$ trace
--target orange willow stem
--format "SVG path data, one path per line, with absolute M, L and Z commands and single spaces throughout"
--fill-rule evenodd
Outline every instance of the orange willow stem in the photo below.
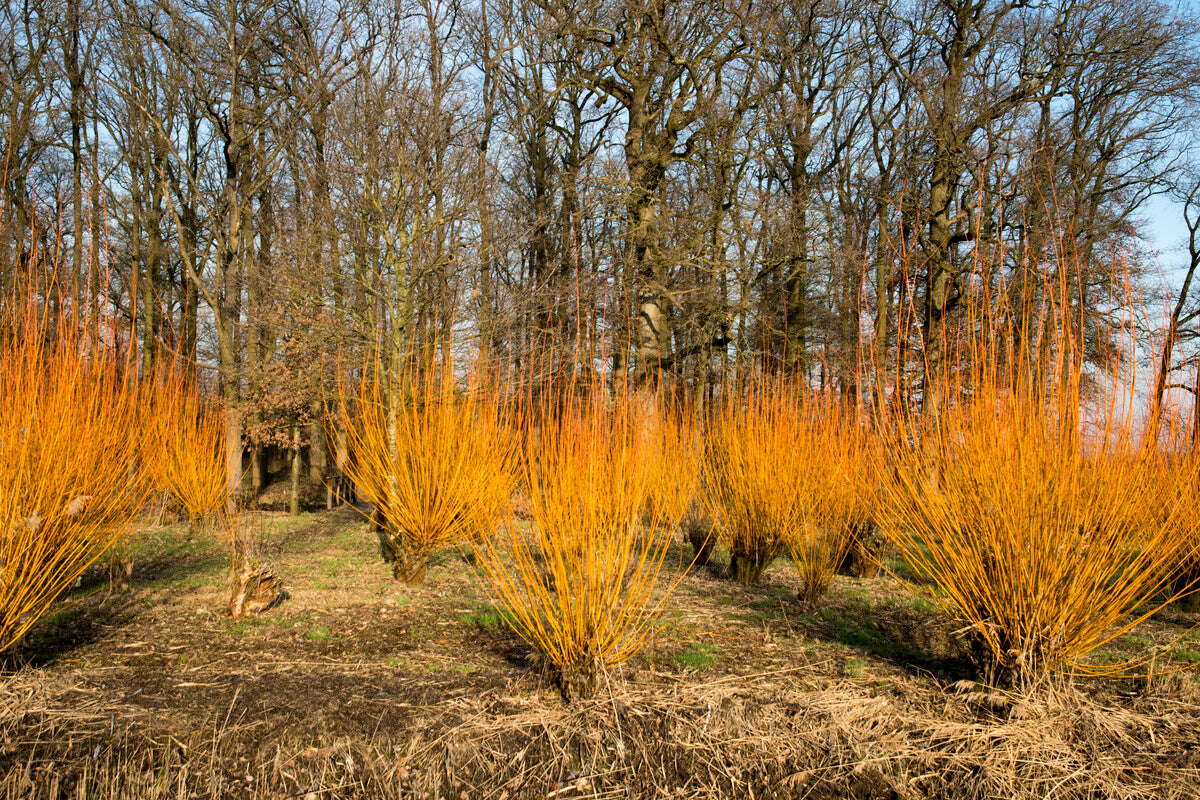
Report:
M 1085 660 L 1089 653 L 1142 621 L 1164 604 L 1170 577 L 1195 544 L 1195 536 L 1181 536 L 1186 494 L 1155 491 L 1162 483 L 1157 454 L 1141 445 L 1120 381 L 1113 379 L 1095 404 L 1086 403 L 1082 388 L 1086 379 L 1069 301 L 1047 290 L 1049 308 L 1033 329 L 1027 309 L 1016 315 L 1002 305 L 975 309 L 969 339 L 970 361 L 943 395 L 949 400 L 940 418 L 906 424 L 900 419 L 880 469 L 891 476 L 883 485 L 881 501 L 885 534 L 921 580 L 911 587 L 926 594 L 967 629 L 988 681 L 1029 690 L 1043 685 L 1062 671 L 1109 672 Z
M 204 399 L 195 384 L 176 372 L 166 372 L 157 380 L 148 380 L 143 389 L 143 406 L 147 421 L 143 429 L 145 458 L 156 488 L 166 492 L 187 511 L 190 521 L 208 518 L 227 508 L 230 500 L 224 449 L 225 426 L 223 409 L 217 401 Z
M 645 503 L 646 520 L 677 521 L 683 518 L 700 499 L 704 447 L 701 432 L 690 409 L 677 407 L 663 399 L 648 397 L 638 400 L 641 438 L 654 465 L 651 472 Z

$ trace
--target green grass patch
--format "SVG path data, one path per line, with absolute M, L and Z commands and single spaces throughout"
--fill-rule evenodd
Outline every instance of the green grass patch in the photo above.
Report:
M 376 538 L 366 524 L 352 524 L 341 528 L 328 540 L 333 544 L 340 546 L 350 546 L 359 545 L 366 541 L 372 545 L 377 545 Z
M 320 562 L 320 568 L 327 577 L 336 578 L 340 576 L 353 568 L 349 558 L 344 557 L 342 558 L 323 558 Z
M 194 575 L 172 580 L 165 583 L 165 587 L 171 589 L 194 590 L 201 589 L 207 586 L 213 585 L 213 580 L 197 575 Z
M 912 596 L 908 606 L 918 613 L 927 614 L 932 614 L 941 610 L 937 604 L 924 597 L 918 596 Z
M 305 637 L 312 641 L 326 641 L 334 638 L 332 633 L 328 627 L 320 625 L 316 625 L 308 629 L 305 633 Z
M 511 618 L 504 610 L 491 606 L 487 606 L 473 613 L 463 615 L 458 619 L 462 623 L 476 627 L 482 630 L 494 630 L 506 627 L 513 627 Z
M 226 632 L 233 636 L 246 636 L 257 630 L 263 625 L 259 618 L 252 617 L 240 618 L 242 619 L 231 620 L 226 623 Z
M 856 594 L 846 596 L 843 601 L 843 609 L 841 613 L 842 617 L 857 617 L 868 618 L 874 610 L 874 605 L 869 596 L 864 592 L 861 596 Z
M 1172 651 L 1170 655 L 1173 659 L 1186 662 L 1190 664 L 1200 664 L 1200 651 L 1189 648 Z
M 72 608 L 65 608 L 53 612 L 44 616 L 39 624 L 47 631 L 53 632 L 67 630 L 74 627 L 77 615 L 76 609 Z
M 227 620 L 226 625 L 226 631 L 232 636 L 244 636 L 260 633 L 270 628 L 283 628 L 290 627 L 291 623 L 289 619 L 279 616 L 260 615 L 262 616 L 251 616 L 234 620 Z
M 1153 640 L 1148 636 L 1137 634 L 1126 634 L 1114 640 L 1113 645 L 1118 648 L 1125 650 L 1143 650 L 1148 649 L 1153 646 Z
M 700 671 L 712 666 L 717 662 L 718 658 L 716 654 L 718 649 L 715 644 L 704 642 L 698 642 L 673 657 L 675 663 L 692 671 Z

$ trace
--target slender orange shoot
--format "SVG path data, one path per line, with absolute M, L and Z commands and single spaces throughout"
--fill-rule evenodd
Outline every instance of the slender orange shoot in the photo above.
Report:
M 660 581 L 673 534 L 677 506 L 649 501 L 654 479 L 655 438 L 639 428 L 638 416 L 620 396 L 611 410 L 597 391 L 570 402 L 528 435 L 522 455 L 523 472 L 528 489 L 532 529 L 509 523 L 496 537 L 475 542 L 477 574 L 520 636 L 544 653 L 554 668 L 556 681 L 565 701 L 593 694 L 599 675 L 639 653 L 654 635 L 661 605 L 677 581 Z
M 646 519 L 675 520 L 686 541 L 692 546 L 692 565 L 705 566 L 716 542 L 711 517 L 707 510 L 703 495 L 704 440 L 692 410 L 661 403 L 647 403 L 641 414 L 643 433 L 648 439 L 651 476 L 646 505 Z
M 460 391 L 451 365 L 426 364 L 402 369 L 389 380 L 378 368 L 354 390 L 340 388 L 339 403 L 350 455 L 346 472 L 364 498 L 373 505 L 385 559 L 392 561 L 395 577 L 410 583 L 422 583 L 430 556 L 436 551 L 490 535 L 509 508 L 515 483 L 516 445 L 508 423 L 505 404 L 492 397 L 475 381 Z
M 757 583 L 765 570 L 784 549 L 792 532 L 802 524 L 803 510 L 791 482 L 807 470 L 806 456 L 793 446 L 792 429 L 801 412 L 797 393 L 767 390 L 762 384 L 753 384 L 743 392 L 731 390 L 719 408 L 710 430 L 708 495 L 713 515 L 719 526 L 720 543 L 730 552 L 730 576 L 739 582 Z
M 881 445 L 880 438 L 873 425 L 857 410 L 852 414 L 846 411 L 838 426 L 832 433 L 834 438 L 826 443 L 833 449 L 833 460 L 842 479 L 831 486 L 826 500 L 831 506 L 829 513 L 832 524 L 841 525 L 846 534 L 849 549 L 844 564 L 859 578 L 877 578 L 882 566 L 880 559 L 885 539 L 877 524 L 878 495 L 880 483 L 878 450 Z
M 130 384 L 131 364 L 119 353 L 81 340 L 73 325 L 62 319 L 42 319 L 32 302 L 14 313 L 0 330 L 0 651 L 12 646 L 89 565 L 130 528 L 145 499 L 145 483 L 137 443 L 138 399 Z
M 872 542 L 876 480 L 871 457 L 872 440 L 868 427 L 854 408 L 848 408 L 838 399 L 821 395 L 811 395 L 806 400 L 806 410 L 794 433 L 796 446 L 811 456 L 813 469 L 800 477 L 795 487 L 804 506 L 804 523 L 786 539 L 793 563 L 802 581 L 801 600 L 814 605 L 832 585 L 838 570 L 853 551 L 859 575 L 869 574 L 876 564 L 877 546 Z
M 1172 573 L 1169 593 L 1184 612 L 1200 612 L 1200 515 L 1193 510 L 1200 508 L 1200 451 L 1185 445 L 1164 450 L 1157 459 L 1153 501 L 1141 506 L 1132 524 L 1143 526 L 1167 525 L 1173 527 L 1175 537 L 1180 543 L 1180 553 L 1178 562 Z

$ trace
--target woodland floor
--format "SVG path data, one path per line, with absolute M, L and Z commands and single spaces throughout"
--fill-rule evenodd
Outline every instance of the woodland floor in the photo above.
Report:
M 972 682 L 973 668 L 951 622 L 888 576 L 866 581 L 843 576 L 817 609 L 801 606 L 791 565 L 780 559 L 757 587 L 737 586 L 722 576 L 722 564 L 692 571 L 669 601 L 653 650 L 607 677 L 596 700 L 565 706 L 530 648 L 507 629 L 476 583 L 463 553 L 441 553 L 419 588 L 393 582 L 371 530 L 351 508 L 299 516 L 260 513 L 260 552 L 282 575 L 290 597 L 262 616 L 237 621 L 226 616 L 225 557 L 217 540 L 179 525 L 150 528 L 137 536 L 128 588 L 110 591 L 103 569 L 90 572 L 77 598 L 45 617 L 7 660 L 0 690 L 0 797 L 496 798 L 738 797 L 747 798 L 1200 798 L 1200 686 L 1195 669 L 1148 678 L 1076 679 L 1048 696 L 1020 698 L 982 690 Z M 1166 610 L 1097 656 L 1114 661 L 1155 647 L 1155 672 L 1200 662 L 1200 617 Z

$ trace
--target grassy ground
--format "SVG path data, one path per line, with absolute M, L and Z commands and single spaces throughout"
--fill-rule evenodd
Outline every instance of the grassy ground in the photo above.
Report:
M 139 535 L 129 589 L 111 592 L 98 569 L 75 600 L 45 618 L 9 659 L 0 698 L 0 797 L 263 798 L 401 797 L 490 798 L 726 797 L 865 798 L 1200 797 L 1200 691 L 1192 672 L 1106 680 L 1078 679 L 1049 699 L 1023 699 L 980 690 L 954 627 L 927 601 L 913 599 L 894 578 L 839 578 L 830 597 L 815 609 L 801 606 L 789 564 L 774 563 L 760 587 L 737 586 L 721 576 L 722 564 L 688 575 L 670 602 L 653 650 L 609 676 L 598 699 L 565 707 L 550 685 L 539 657 L 510 632 L 475 582 L 464 555 L 441 553 L 420 588 L 397 584 L 379 558 L 377 538 L 352 510 L 300 516 L 259 515 L 261 552 L 282 574 L 290 597 L 265 615 L 241 621 L 226 617 L 225 558 L 216 540 L 181 526 L 154 528 Z M 1200 662 L 1199 617 L 1166 611 L 1097 654 L 1101 662 L 1153 651 L 1156 671 Z

